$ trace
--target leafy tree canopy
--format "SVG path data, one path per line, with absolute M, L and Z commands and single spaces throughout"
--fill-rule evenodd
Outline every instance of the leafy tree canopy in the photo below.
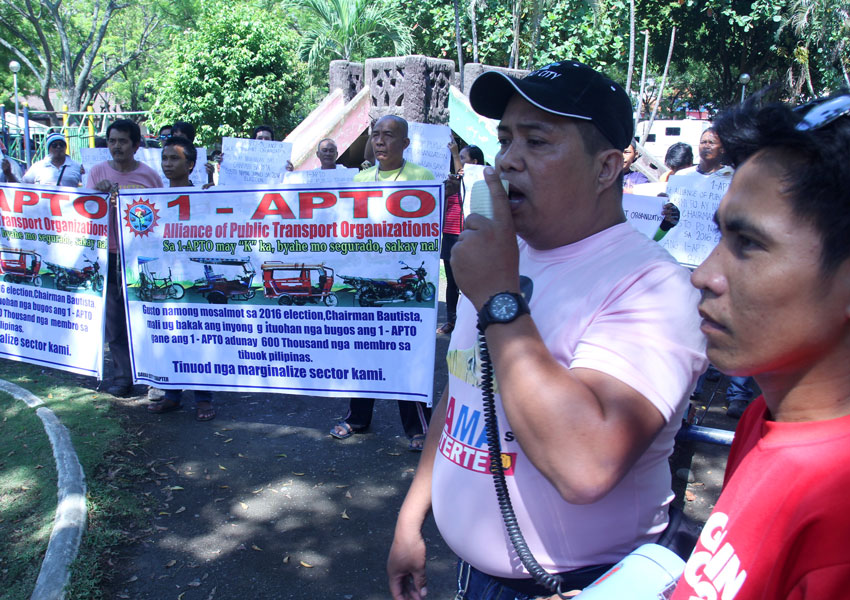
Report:
M 298 39 L 291 23 L 256 8 L 222 2 L 208 3 L 198 20 L 197 29 L 185 31 L 174 38 L 169 49 L 165 54 L 162 69 L 154 78 L 155 103 L 152 110 L 155 127 L 178 120 L 184 120 L 196 125 L 199 144 L 212 144 L 224 136 L 246 136 L 260 123 L 274 126 L 278 138 L 283 137 L 283 130 L 293 128 L 304 114 L 299 114 L 299 100 L 305 92 L 306 70 L 297 57 Z

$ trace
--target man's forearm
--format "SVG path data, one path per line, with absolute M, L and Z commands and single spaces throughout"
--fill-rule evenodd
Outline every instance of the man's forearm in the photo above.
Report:
M 610 376 L 586 369 L 571 370 L 558 362 L 545 345 L 532 319 L 526 315 L 511 323 L 493 325 L 487 328 L 487 340 L 505 413 L 513 434 L 531 461 L 558 490 L 567 501 L 580 504 L 596 501 L 610 491 L 646 449 L 665 422 L 654 406 L 632 389 Z

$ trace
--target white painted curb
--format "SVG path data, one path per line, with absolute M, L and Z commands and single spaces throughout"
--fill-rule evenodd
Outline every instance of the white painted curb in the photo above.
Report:
M 65 596 L 64 589 L 69 579 L 69 568 L 78 552 L 87 517 L 85 476 L 71 442 L 69 433 L 52 411 L 44 406 L 42 401 L 27 390 L 4 380 L 0 380 L 0 389 L 36 409 L 36 413 L 42 421 L 52 447 L 58 475 L 58 501 L 52 530 L 47 549 L 31 600 L 62 600 Z

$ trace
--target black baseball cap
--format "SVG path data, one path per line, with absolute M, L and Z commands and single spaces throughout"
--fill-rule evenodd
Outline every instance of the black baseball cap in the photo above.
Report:
M 628 96 L 621 86 L 601 73 L 577 61 L 568 60 L 550 64 L 532 72 L 520 79 L 495 71 L 485 72 L 477 78 L 470 89 L 469 99 L 474 111 L 486 117 L 500 120 L 511 97 L 517 93 L 537 108 L 561 116 L 591 121 L 603 135 L 616 149 L 625 149 L 632 142 L 634 133 L 633 108 Z

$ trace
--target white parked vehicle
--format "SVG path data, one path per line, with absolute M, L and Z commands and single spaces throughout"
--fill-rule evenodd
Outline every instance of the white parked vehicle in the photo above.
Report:
M 677 120 L 660 120 L 656 119 L 653 123 L 648 138 L 645 134 L 649 121 L 641 121 L 637 127 L 635 136 L 638 140 L 649 153 L 663 163 L 664 158 L 669 147 L 678 142 L 683 142 L 691 145 L 695 162 L 698 162 L 699 139 L 703 131 L 710 126 L 710 122 L 706 120 L 689 119 Z

